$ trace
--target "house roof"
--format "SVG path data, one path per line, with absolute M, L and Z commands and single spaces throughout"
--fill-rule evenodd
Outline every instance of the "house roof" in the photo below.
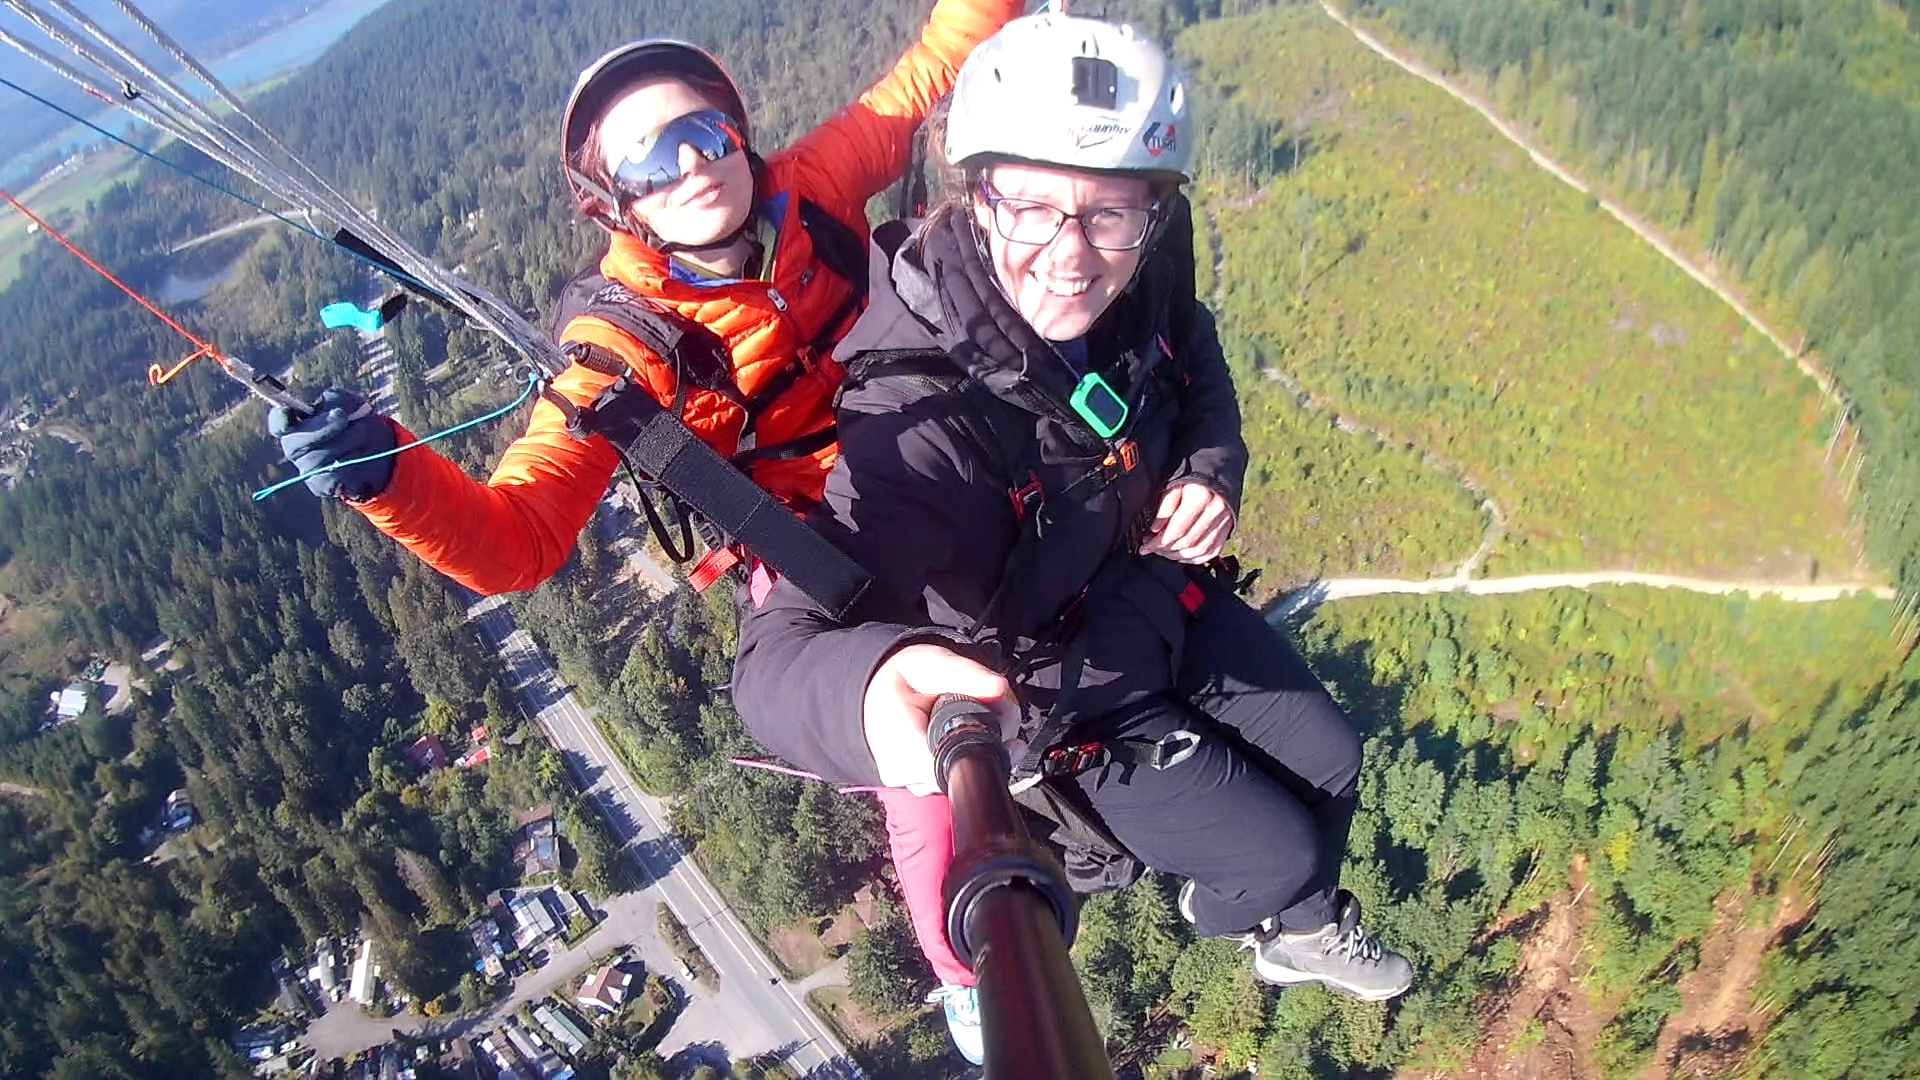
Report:
M 439 736 L 431 733 L 422 736 L 413 743 L 409 750 L 409 754 L 413 761 L 422 768 L 431 770 L 445 767 L 449 763 L 444 740 Z
M 61 719 L 70 719 L 80 716 L 87 708 L 88 696 L 86 688 L 79 684 L 72 684 L 52 696 L 57 714 Z
M 573 1019 L 549 1004 L 542 1004 L 532 1010 L 533 1019 L 552 1037 L 552 1042 L 559 1044 L 557 1048 L 564 1050 L 571 1055 L 579 1055 L 590 1037 Z
M 561 869 L 553 806 L 549 804 L 516 815 L 516 823 L 520 829 L 513 858 L 523 866 L 523 877 L 531 878 L 544 874 L 556 873 Z
M 593 974 L 581 986 L 578 997 L 581 1002 L 600 1005 L 610 1011 L 617 1010 L 627 998 L 633 978 L 631 973 L 610 965 Z

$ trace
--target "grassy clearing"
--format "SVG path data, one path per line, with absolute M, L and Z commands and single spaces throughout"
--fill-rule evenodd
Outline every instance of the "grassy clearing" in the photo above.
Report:
M 1237 541 L 1249 565 L 1263 568 L 1262 591 L 1274 591 L 1318 578 L 1351 575 L 1422 578 L 1449 574 L 1478 544 L 1487 521 L 1471 494 L 1446 473 L 1421 463 L 1418 454 L 1362 432 L 1340 430 L 1333 412 L 1301 405 L 1290 389 L 1237 362 L 1247 356 L 1259 364 L 1259 346 L 1228 342 L 1235 356 L 1245 434 L 1251 456 Z
M 1845 537 L 1847 507 L 1821 464 L 1827 421 L 1814 386 L 1720 302 L 1576 193 L 1540 171 L 1464 106 L 1372 55 L 1314 7 L 1298 6 L 1204 24 L 1183 35 L 1180 51 L 1220 92 L 1280 128 L 1277 157 L 1294 167 L 1253 193 L 1217 187 L 1212 198 L 1224 259 L 1218 287 L 1226 333 L 1253 344 L 1255 363 L 1290 377 L 1341 415 L 1454 465 L 1498 501 L 1511 523 L 1486 573 L 1605 567 L 1723 576 L 1852 576 L 1859 560 Z M 1351 514 L 1248 538 L 1262 556 L 1268 545 L 1354 557 Z M 1395 560 L 1410 567 L 1451 549 L 1457 525 L 1433 525 L 1402 495 Z M 1260 388 L 1248 387 L 1250 428 L 1276 422 Z M 1248 517 L 1269 522 L 1285 505 L 1276 497 Z M 1359 548 L 1378 548 L 1377 525 Z
M 66 232 L 70 215 L 76 216 L 83 212 L 88 202 L 97 198 L 115 183 L 131 177 L 135 161 L 130 153 L 118 149 L 99 152 L 89 157 L 72 170 L 50 180 L 39 182 L 15 196 L 36 215 Z M 28 234 L 30 223 L 9 206 L 0 206 L 0 290 L 4 290 L 18 274 L 21 260 L 33 243 L 46 241 L 46 237 Z
M 1503 597 L 1389 597 L 1349 600 L 1319 608 L 1303 630 L 1310 652 L 1349 687 L 1413 684 L 1413 690 L 1379 714 L 1401 717 L 1409 729 L 1424 720 L 1475 743 L 1497 733 L 1525 760 L 1541 746 L 1570 743 L 1593 731 L 1623 730 L 1636 740 L 1671 725 L 1691 748 L 1709 745 L 1743 728 L 1788 745 L 1821 713 L 1843 714 L 1863 708 L 1901 665 L 1900 651 L 1891 636 L 1891 604 L 1864 596 L 1823 604 L 1796 604 L 1773 598 L 1715 597 L 1661 589 L 1621 587 L 1585 591 L 1557 590 Z

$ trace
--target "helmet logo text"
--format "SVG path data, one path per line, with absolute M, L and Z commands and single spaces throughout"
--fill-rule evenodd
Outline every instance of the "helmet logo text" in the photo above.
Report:
M 1085 150 L 1102 145 L 1111 141 L 1117 136 L 1124 135 L 1127 129 L 1125 124 L 1112 121 L 1096 121 L 1070 129 L 1068 133 L 1077 149 Z
M 1166 152 L 1174 150 L 1177 145 L 1177 125 L 1169 124 L 1163 126 L 1160 122 L 1155 121 L 1148 126 L 1142 135 L 1141 140 L 1143 147 L 1148 151 L 1149 155 L 1157 158 Z

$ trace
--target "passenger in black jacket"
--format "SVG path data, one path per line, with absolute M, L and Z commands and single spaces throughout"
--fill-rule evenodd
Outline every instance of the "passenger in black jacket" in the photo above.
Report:
M 1170 765 L 1128 760 L 1053 780 L 1150 867 L 1187 877 L 1180 906 L 1202 933 L 1238 936 L 1253 948 L 1255 972 L 1272 983 L 1319 982 L 1352 996 L 1384 1001 L 1410 985 L 1411 965 L 1359 928 L 1357 902 L 1336 887 L 1360 769 L 1358 737 L 1305 665 L 1250 607 L 1191 568 L 1215 559 L 1234 527 L 1246 461 L 1236 400 L 1209 312 L 1192 298 L 1190 261 L 1158 251 L 1190 159 L 1186 85 L 1158 47 L 1122 27 L 1083 18 L 1047 14 L 1015 21 L 977 49 L 959 75 L 945 135 L 950 200 L 891 252 L 877 243 L 870 307 L 837 351 L 850 370 L 840 403 L 841 455 L 814 523 L 897 597 L 892 610 L 859 625 L 837 625 L 783 583 L 743 623 L 733 687 L 742 718 L 766 746 L 829 779 L 931 792 L 934 779 L 924 736 L 932 698 L 950 692 L 1002 703 L 1010 736 L 1172 746 L 1197 733 L 1196 749 Z M 979 664 L 981 639 L 1001 644 L 1006 662 Z M 890 820 L 906 812 L 898 795 L 887 801 Z M 1042 539 L 1021 542 L 1037 517 Z M 911 908 L 917 891 L 901 869 Z

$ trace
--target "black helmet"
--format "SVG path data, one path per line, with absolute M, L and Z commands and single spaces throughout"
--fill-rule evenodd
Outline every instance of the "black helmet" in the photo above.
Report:
M 617 218 L 617 198 L 575 168 L 574 160 L 594 124 L 617 96 L 643 77 L 686 77 L 703 89 L 712 86 L 724 87 L 724 99 L 715 103 L 734 120 L 744 141 L 750 138 L 746 106 L 735 81 L 713 55 L 692 43 L 670 39 L 649 39 L 625 44 L 603 55 L 579 75 L 563 113 L 562 164 L 569 187 L 577 200 L 589 195 L 607 208 L 606 219 Z

